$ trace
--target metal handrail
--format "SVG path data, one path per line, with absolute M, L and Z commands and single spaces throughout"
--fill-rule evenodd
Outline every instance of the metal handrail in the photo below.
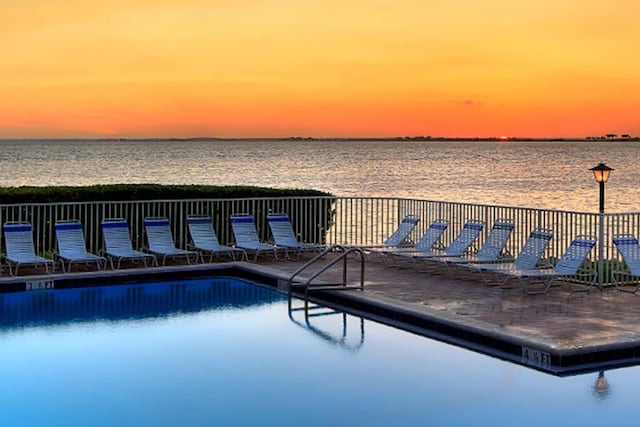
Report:
M 352 352 L 359 350 L 363 346 L 365 339 L 365 335 L 364 318 L 359 317 L 360 322 L 359 329 L 360 334 L 359 339 L 355 344 L 350 344 L 348 341 L 348 330 L 347 321 L 349 314 L 331 309 L 331 312 L 322 314 L 323 315 L 331 315 L 336 314 L 342 316 L 342 332 L 341 336 L 336 336 L 324 331 L 318 327 L 311 324 L 309 310 L 305 310 L 305 322 L 303 323 L 293 317 L 293 312 L 301 309 L 293 309 L 289 308 L 289 319 L 295 324 L 312 332 L 317 336 L 330 343 Z
M 299 286 L 304 287 L 305 314 L 308 311 L 309 289 L 313 287 L 319 288 L 320 287 L 326 290 L 336 290 L 357 289 L 364 290 L 365 261 L 365 254 L 363 248 L 355 247 L 348 248 L 341 245 L 332 245 L 299 268 L 290 276 L 287 282 L 288 294 L 288 305 L 290 310 L 294 286 Z M 312 281 L 340 261 L 343 261 L 342 282 L 337 284 L 322 284 L 312 285 Z M 347 286 L 347 258 L 351 253 L 356 253 L 360 255 L 360 281 L 359 285 L 353 286 Z M 294 284 L 295 277 L 325 257 L 328 253 L 338 251 L 342 251 L 341 254 L 327 263 L 321 268 L 317 270 L 303 283 Z

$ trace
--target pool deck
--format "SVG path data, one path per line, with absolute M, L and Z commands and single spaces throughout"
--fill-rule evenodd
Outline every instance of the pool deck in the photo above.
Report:
M 344 309 L 355 314 L 557 375 L 566 375 L 616 367 L 640 364 L 640 291 L 637 295 L 606 288 L 601 290 L 596 287 L 587 292 L 572 292 L 568 285 L 554 286 L 545 295 L 528 295 L 521 288 L 505 289 L 474 280 L 464 280 L 446 275 L 418 272 L 411 268 L 394 268 L 368 257 L 365 266 L 364 291 L 331 291 L 313 294 L 315 300 Z M 265 282 L 281 289 L 290 275 L 309 260 L 308 256 L 295 261 L 280 261 L 261 259 L 254 263 L 221 263 L 144 268 L 128 268 L 117 271 L 86 271 L 67 274 L 36 275 L 26 272 L 17 277 L 0 276 L 0 285 L 4 292 L 28 289 L 48 289 L 48 282 L 56 282 L 53 287 L 82 286 L 86 283 L 99 284 L 132 283 L 150 276 L 173 279 L 214 273 L 227 274 L 238 272 L 239 276 L 259 281 L 263 278 L 270 279 Z M 360 263 L 358 258 L 350 257 L 348 261 L 348 281 L 353 284 L 359 280 Z M 339 281 L 343 275 L 340 262 L 317 278 L 322 281 Z M 335 255 L 330 255 L 316 266 L 321 267 Z

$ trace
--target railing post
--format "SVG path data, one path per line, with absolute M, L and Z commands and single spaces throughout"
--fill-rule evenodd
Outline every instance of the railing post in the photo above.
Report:
M 599 215 L 599 225 L 598 248 L 598 285 L 601 290 L 604 284 L 604 222 L 605 214 L 601 211 Z

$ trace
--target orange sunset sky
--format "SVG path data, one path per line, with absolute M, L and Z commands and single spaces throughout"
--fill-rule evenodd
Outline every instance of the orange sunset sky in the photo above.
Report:
M 397 135 L 577 137 L 607 133 L 640 135 L 640 1 L 634 0 L 477 0 L 88 0 L 0 0 L 0 138 L 65 137 L 215 137 L 346 136 L 376 137 Z

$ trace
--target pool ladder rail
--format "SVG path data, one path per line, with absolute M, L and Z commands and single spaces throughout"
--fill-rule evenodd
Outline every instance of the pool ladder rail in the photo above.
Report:
M 351 352 L 359 350 L 363 345 L 365 341 L 365 323 L 364 318 L 356 316 L 349 315 L 344 312 L 332 309 L 328 307 L 320 305 L 312 305 L 309 309 L 289 307 L 289 318 L 295 324 L 311 332 L 315 335 L 335 346 Z M 339 323 L 335 323 L 331 321 L 318 322 L 322 318 L 326 319 L 337 318 Z M 304 309 L 304 320 L 298 319 L 296 314 Z M 354 326 L 350 327 L 349 323 L 349 319 L 358 323 Z
M 309 300 L 310 291 L 321 291 L 364 290 L 365 262 L 365 254 L 363 249 L 358 247 L 345 247 L 341 245 L 333 245 L 322 252 L 306 263 L 294 272 L 289 278 L 286 284 L 289 308 L 291 308 L 292 299 L 294 290 L 303 290 L 305 311 L 308 312 Z M 323 282 L 315 282 L 313 281 L 339 262 L 342 262 L 342 281 L 338 283 Z M 353 255 L 359 256 L 360 262 L 360 276 L 357 284 L 348 284 L 348 257 Z M 331 259 L 319 268 L 303 281 L 296 282 L 295 280 L 302 272 L 306 271 L 326 258 L 329 253 L 339 253 L 339 255 Z

